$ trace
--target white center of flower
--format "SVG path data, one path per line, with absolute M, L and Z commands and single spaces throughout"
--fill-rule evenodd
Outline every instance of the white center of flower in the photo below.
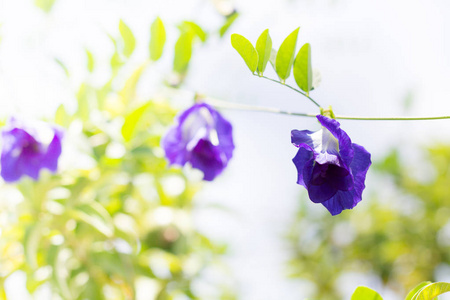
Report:
M 322 128 L 322 129 L 313 133 L 310 136 L 313 142 L 313 146 L 315 151 L 319 153 L 332 153 L 337 154 L 339 150 L 339 145 L 338 141 L 332 134 L 329 130 L 323 127 Z
M 197 144 L 200 139 L 206 138 L 215 146 L 219 145 L 219 141 L 217 132 L 214 128 L 215 123 L 213 117 L 208 109 L 202 106 L 198 111 L 189 115 L 186 119 L 183 124 L 182 133 L 185 140 L 189 141 L 187 145 L 187 150 L 192 150 Z

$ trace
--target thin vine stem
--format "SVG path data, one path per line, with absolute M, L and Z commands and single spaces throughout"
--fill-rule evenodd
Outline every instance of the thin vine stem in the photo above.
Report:
M 252 74 L 255 76 L 266 79 L 267 80 L 278 83 L 291 89 L 307 98 L 318 107 L 321 108 L 321 105 L 305 93 L 289 85 L 277 80 L 261 75 L 256 74 Z
M 229 102 L 210 98 L 206 98 L 205 101 L 218 108 L 230 109 L 248 111 L 253 111 L 287 115 L 305 117 L 316 117 L 317 114 L 309 113 L 300 113 L 287 111 L 275 108 L 258 106 L 249 105 Z M 382 121 L 408 121 L 431 120 L 437 120 L 450 119 L 450 116 L 442 116 L 420 117 L 369 117 L 351 116 L 335 115 L 335 119 L 352 120 Z

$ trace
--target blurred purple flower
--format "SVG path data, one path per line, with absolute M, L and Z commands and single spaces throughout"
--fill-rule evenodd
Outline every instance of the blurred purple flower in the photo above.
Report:
M 367 172 L 371 164 L 370 153 L 365 150 L 362 146 L 352 143 L 348 135 L 340 128 L 340 124 L 335 120 L 318 114 L 317 118 L 323 127 L 317 132 L 292 130 L 291 135 L 291 140 L 294 145 L 299 148 L 297 155 L 292 159 L 298 171 L 298 178 L 297 183 L 304 186 L 307 189 L 309 197 L 314 203 L 321 203 L 329 210 L 332 215 L 336 215 L 340 213 L 345 209 L 350 209 L 356 206 L 362 199 L 362 193 L 365 187 L 364 183 Z
M 210 181 L 220 174 L 227 165 L 232 156 L 234 147 L 232 135 L 232 127 L 230 123 L 222 117 L 222 115 L 212 107 L 205 103 L 197 103 L 178 116 L 176 125 L 169 130 L 162 140 L 162 147 L 164 148 L 166 156 L 170 164 L 184 166 L 188 161 L 195 168 L 204 172 L 204 180 Z
M 2 149 L 0 161 L 2 178 L 7 182 L 14 182 L 20 179 L 23 175 L 27 175 L 36 180 L 38 180 L 40 170 L 45 167 L 54 173 L 57 169 L 58 159 L 61 153 L 61 148 L 62 130 L 51 127 L 45 124 L 36 123 L 30 124 L 23 121 L 12 118 L 2 131 Z

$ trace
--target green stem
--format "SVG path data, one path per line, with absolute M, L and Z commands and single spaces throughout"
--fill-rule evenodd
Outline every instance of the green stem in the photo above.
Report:
M 220 100 L 209 98 L 204 99 L 212 105 L 219 108 L 239 110 L 250 111 L 255 111 L 295 116 L 308 117 L 316 117 L 317 114 L 309 113 L 300 113 L 285 111 L 277 108 L 265 107 L 249 105 L 228 102 Z M 349 116 L 335 115 L 335 119 L 354 120 L 384 121 L 406 121 L 429 120 L 435 120 L 450 119 L 450 116 L 443 116 L 421 117 L 357 117 Z
M 321 105 L 319 104 L 313 99 L 310 96 L 303 92 L 291 86 L 279 81 L 262 75 L 254 74 L 252 75 L 263 78 L 282 85 L 287 87 L 296 92 L 299 93 L 310 100 L 312 102 L 318 107 L 321 108 Z

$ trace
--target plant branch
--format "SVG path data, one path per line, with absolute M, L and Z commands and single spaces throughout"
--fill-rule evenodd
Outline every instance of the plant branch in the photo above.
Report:
M 296 92 L 299 93 L 310 100 L 312 102 L 318 107 L 321 108 L 321 105 L 305 93 L 300 90 L 293 87 L 280 81 L 264 76 L 263 75 L 253 74 L 255 76 L 269 80 L 277 83 L 287 87 Z
M 237 110 L 252 111 L 263 112 L 288 115 L 306 117 L 316 117 L 317 114 L 309 113 L 303 113 L 291 112 L 275 108 L 258 106 L 248 105 L 236 103 L 229 102 L 211 98 L 205 98 L 206 102 L 218 108 L 231 109 Z M 352 120 L 357 120 L 380 121 L 408 121 L 431 120 L 435 120 L 450 119 L 450 116 L 441 116 L 419 117 L 418 116 L 412 117 L 369 117 L 351 116 L 335 115 L 335 119 Z

